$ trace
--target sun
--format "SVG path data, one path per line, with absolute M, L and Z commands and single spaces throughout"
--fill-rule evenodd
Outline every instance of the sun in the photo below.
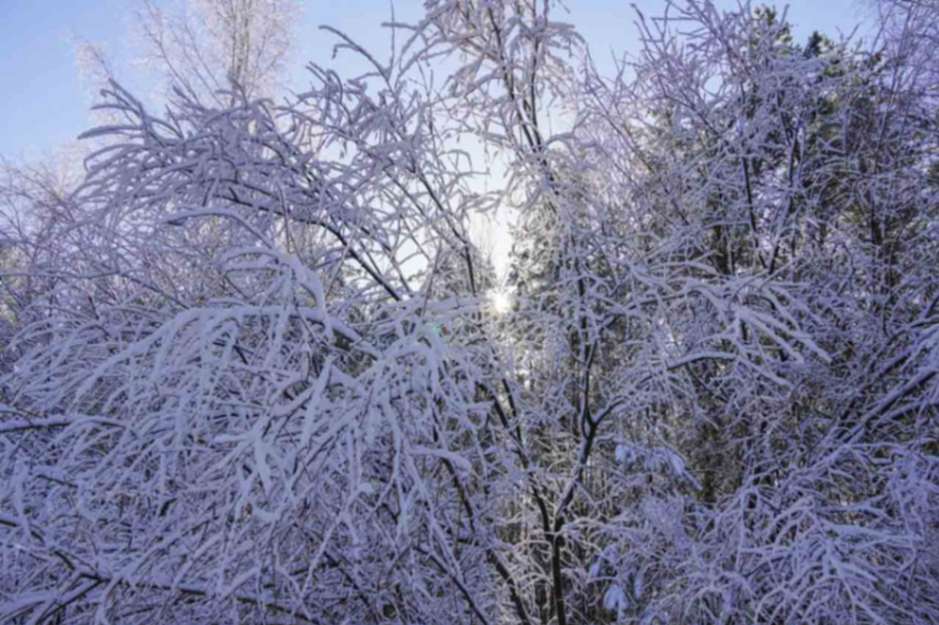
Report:
M 494 314 L 501 316 L 511 311 L 513 302 L 511 294 L 500 288 L 489 290 L 488 298 L 490 308 Z

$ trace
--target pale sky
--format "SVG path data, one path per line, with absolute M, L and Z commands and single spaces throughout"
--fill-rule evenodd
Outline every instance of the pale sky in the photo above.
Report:
M 40 159 L 74 143 L 78 135 L 96 124 L 88 110 L 93 100 L 89 82 L 81 77 L 76 58 L 76 41 L 85 40 L 103 48 L 119 80 L 145 103 L 154 86 L 145 83 L 135 62 L 140 49 L 133 38 L 134 8 L 139 0 L 0 0 L 0 86 L 5 97 L 0 98 L 0 158 L 15 162 Z M 299 0 L 302 8 L 296 30 L 296 44 L 287 79 L 288 87 L 300 91 L 306 86 L 304 65 L 311 60 L 323 65 L 332 65 L 341 75 L 354 72 L 348 52 L 332 60 L 334 36 L 317 28 L 323 23 L 336 27 L 381 54 L 388 50 L 390 36 L 379 24 L 390 19 L 392 0 Z M 638 51 L 633 5 L 648 17 L 662 13 L 663 0 L 565 0 L 566 11 L 558 11 L 553 19 L 574 24 L 585 39 L 602 74 L 613 72 L 613 58 Z M 872 0 L 790 0 L 787 15 L 798 41 L 804 41 L 814 29 L 836 38 L 860 25 L 859 34 L 869 29 Z M 507 271 L 511 240 L 512 213 L 502 208 L 490 219 L 474 218 L 471 235 L 485 252 L 490 254 L 500 276 Z M 422 0 L 393 0 L 396 21 L 415 21 L 421 14 Z M 715 0 L 723 8 L 737 8 L 738 0 Z M 498 184 L 499 174 L 493 169 L 491 183 Z
M 37 158 L 72 140 L 93 123 L 88 113 L 92 94 L 79 76 L 74 43 L 79 38 L 101 45 L 113 60 L 119 77 L 134 88 L 134 46 L 131 36 L 135 0 L 0 0 L 0 84 L 3 96 L 0 100 L 0 156 L 10 158 Z M 387 37 L 378 24 L 390 16 L 390 0 L 305 0 L 296 30 L 298 43 L 292 65 L 291 86 L 302 87 L 304 60 L 329 63 L 333 37 L 317 29 L 318 24 L 330 24 L 371 45 L 385 45 Z M 569 13 L 559 12 L 554 18 L 575 24 L 587 40 L 599 65 L 609 67 L 611 55 L 636 50 L 633 3 L 647 15 L 655 14 L 662 9 L 662 0 L 566 0 Z M 794 24 L 797 37 L 803 40 L 813 29 L 832 34 L 848 31 L 870 14 L 867 0 L 792 0 L 789 4 L 789 18 Z M 421 13 L 421 0 L 394 0 L 398 20 L 412 19 Z M 736 0 L 718 0 L 719 6 L 736 6 Z M 342 72 L 344 60 L 340 57 L 337 69 Z

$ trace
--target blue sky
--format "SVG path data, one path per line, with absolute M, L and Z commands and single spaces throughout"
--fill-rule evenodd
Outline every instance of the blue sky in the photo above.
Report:
M 133 0 L 0 0 L 0 84 L 3 96 L 0 100 L 0 156 L 11 158 L 37 158 L 70 141 L 92 124 L 88 111 L 92 94 L 79 75 L 74 42 L 80 38 L 101 45 L 114 60 L 118 73 L 130 80 L 134 74 L 131 32 Z M 384 46 L 388 38 L 377 25 L 389 17 L 390 0 L 305 0 L 297 30 L 298 44 L 290 83 L 300 84 L 304 60 L 330 63 L 332 36 L 317 29 L 317 24 L 332 24 L 368 44 Z M 570 13 L 555 18 L 575 24 L 591 46 L 595 58 L 604 63 L 611 53 L 635 50 L 632 3 L 648 15 L 661 11 L 662 0 L 566 0 Z M 870 0 L 790 0 L 788 16 L 801 40 L 814 29 L 829 33 L 846 32 L 870 14 Z M 420 12 L 421 0 L 395 0 L 397 19 L 413 17 Z M 720 6 L 736 6 L 736 0 L 718 0 Z

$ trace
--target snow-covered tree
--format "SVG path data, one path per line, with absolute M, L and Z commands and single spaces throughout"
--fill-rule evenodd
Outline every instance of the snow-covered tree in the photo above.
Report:
M 293 23 L 298 17 L 299 5 L 293 0 L 181 0 L 176 2 L 158 3 L 153 0 L 140 0 L 137 23 L 147 59 L 152 67 L 165 75 L 169 89 L 182 89 L 192 96 L 217 105 L 233 104 L 227 95 L 234 88 L 244 91 L 249 97 L 270 97 L 276 93 L 293 41 Z
M 310 89 L 281 106 L 248 89 L 230 89 L 217 101 L 183 88 L 160 116 L 113 83 L 103 104 L 114 123 L 87 133 L 101 143 L 78 190 L 64 198 L 74 217 L 65 228 L 25 230 L 26 249 L 66 250 L 43 265 L 25 263 L 20 279 L 54 277 L 31 295 L 0 388 L 0 616 L 13 623 L 314 623 L 586 625 L 600 623 L 932 623 L 939 617 L 939 561 L 931 547 L 939 537 L 939 345 L 935 88 L 892 37 L 874 53 L 818 35 L 800 45 L 778 12 L 747 6 L 723 13 L 707 0 L 667 2 L 667 18 L 639 20 L 644 51 L 614 78 L 597 75 L 582 40 L 548 0 L 427 0 L 422 22 L 394 25 L 396 46 L 386 60 L 335 30 L 340 47 L 370 63 L 370 72 L 350 79 L 312 65 Z M 511 310 L 498 315 L 488 303 L 495 273 L 471 240 L 471 221 L 503 203 L 519 213 L 510 280 Z M 483 193 L 465 142 L 478 142 L 510 164 L 505 188 Z M 33 231 L 63 244 L 29 247 Z

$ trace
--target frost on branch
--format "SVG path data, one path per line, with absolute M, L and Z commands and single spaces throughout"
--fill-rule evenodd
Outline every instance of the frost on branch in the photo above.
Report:
M 415 624 L 930 623 L 939 618 L 937 407 L 939 396 L 935 100 L 926 88 L 936 71 L 918 68 L 936 14 L 928 5 L 884 5 L 885 30 L 875 53 L 818 35 L 796 42 L 781 13 L 761 7 L 722 13 L 708 1 L 668 2 L 666 17 L 637 15 L 643 51 L 612 78 L 598 75 L 581 40 L 551 2 L 431 1 L 418 24 L 395 24 L 394 54 L 380 59 L 343 32 L 332 31 L 341 52 L 359 55 L 369 70 L 351 79 L 312 65 L 308 90 L 280 105 L 233 85 L 214 107 L 180 89 L 159 116 L 114 83 L 102 99 L 111 124 L 89 132 L 100 144 L 77 191 L 53 198 L 22 181 L 3 195 L 3 318 L 13 335 L 0 384 L 0 616 L 12 623 L 342 623 Z M 487 303 L 496 273 L 469 236 L 472 220 L 501 204 L 518 213 L 507 285 L 512 307 L 496 314 Z M 487 192 L 467 144 L 511 164 L 504 187 Z M 47 219 L 17 220 L 29 208 Z

